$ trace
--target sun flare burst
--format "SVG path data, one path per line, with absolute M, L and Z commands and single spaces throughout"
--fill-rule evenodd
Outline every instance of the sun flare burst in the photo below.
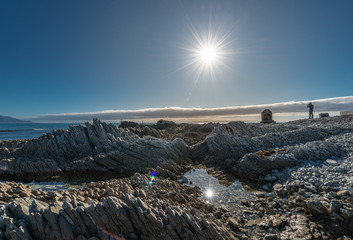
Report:
M 177 47 L 183 50 L 182 56 L 184 64 L 174 71 L 173 72 L 183 71 L 190 83 L 188 90 L 188 94 L 186 101 L 190 101 L 192 97 L 194 90 L 198 88 L 199 83 L 206 84 L 210 84 L 206 87 L 212 91 L 215 84 L 219 84 L 224 80 L 223 76 L 228 76 L 229 71 L 233 71 L 235 69 L 230 65 L 233 65 L 235 61 L 234 56 L 240 54 L 240 48 L 234 48 L 236 39 L 233 36 L 235 26 L 223 21 L 214 21 L 212 18 L 212 10 L 211 8 L 208 22 L 204 20 L 204 24 L 208 23 L 208 26 L 200 24 L 196 29 L 190 17 L 186 15 L 187 26 L 191 34 L 187 43 L 185 43 Z
M 217 56 L 217 49 L 216 49 L 212 47 L 207 47 L 203 49 L 202 49 L 200 53 L 201 60 L 204 62 L 210 62 L 215 61 L 215 60 Z
M 208 31 L 202 32 L 197 31 L 190 23 L 189 28 L 193 37 L 189 48 L 184 48 L 187 52 L 188 59 L 189 63 L 188 63 L 182 68 L 190 68 L 195 74 L 196 83 L 201 76 L 207 78 L 211 77 L 212 81 L 216 79 L 216 73 L 221 71 L 223 67 L 227 67 L 226 63 L 227 59 L 233 52 L 229 49 L 230 43 L 229 39 L 230 35 L 230 32 L 226 32 L 219 29 L 214 30 L 210 23 Z

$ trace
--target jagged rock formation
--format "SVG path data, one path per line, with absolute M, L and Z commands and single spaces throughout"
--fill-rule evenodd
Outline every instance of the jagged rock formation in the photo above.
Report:
M 295 166 L 300 160 L 311 159 L 324 159 L 333 156 L 341 156 L 345 154 L 344 139 L 344 134 L 351 134 L 352 130 L 351 118 L 336 118 L 312 120 L 301 120 L 288 123 L 266 125 L 260 124 L 246 124 L 242 122 L 232 122 L 226 125 L 208 124 L 200 126 L 188 125 L 175 126 L 166 130 L 158 130 L 146 126 L 142 128 L 130 129 L 121 129 L 112 124 L 107 124 L 96 119 L 93 123 L 86 123 L 86 125 L 74 126 L 67 130 L 56 130 L 39 138 L 26 141 L 9 141 L 0 143 L 0 166 L 7 171 L 0 171 L 0 176 L 18 176 L 43 174 L 48 175 L 56 175 L 72 173 L 108 172 L 131 173 L 149 167 L 155 167 L 159 165 L 164 168 L 169 165 L 171 170 L 189 161 L 189 148 L 181 139 L 165 140 L 155 137 L 176 136 L 182 136 L 188 139 L 188 134 L 196 129 L 198 133 L 191 139 L 200 139 L 212 131 L 203 141 L 191 147 L 191 157 L 198 162 L 210 163 L 230 169 L 239 177 L 253 179 L 266 174 L 273 169 L 278 169 L 289 166 Z M 262 150 L 271 150 L 272 154 L 265 156 L 257 154 Z M 180 134 L 181 129 L 185 130 L 183 134 Z
M 76 173 L 103 172 L 132 173 L 148 167 L 166 166 L 170 163 L 185 163 L 189 161 L 188 146 L 180 139 L 176 139 L 169 141 L 148 136 L 141 138 L 128 130 L 119 128 L 112 124 L 108 124 L 97 119 L 91 123 L 87 122 L 85 125 L 73 126 L 66 130 L 54 130 L 52 133 L 46 134 L 37 139 L 33 139 L 17 144 L 12 141 L 0 143 L 0 155 L 1 159 L 0 164 L 4 170 L 0 172 L 0 176 L 56 175 Z
M 216 209 L 212 206 L 196 198 L 201 192 L 196 188 L 186 187 L 167 180 L 157 180 L 152 186 L 148 186 L 149 179 L 144 175 L 136 174 L 129 179 L 122 179 L 90 184 L 82 190 L 74 191 L 63 191 L 55 198 L 42 198 L 41 193 L 34 193 L 29 197 L 17 198 L 0 207 L 0 239 L 7 239 L 110 239 L 104 230 L 123 239 L 205 239 L 235 239 L 234 235 L 218 219 L 206 215 Z M 96 201 L 94 193 L 97 186 L 102 191 L 111 191 L 106 198 L 101 195 L 102 201 Z M 7 183 L 8 190 L 16 186 L 11 183 Z
M 109 239 L 106 231 L 125 239 L 235 239 L 239 238 L 262 239 L 346 239 L 352 238 L 353 214 L 353 117 L 336 117 L 267 125 L 235 122 L 226 125 L 214 124 L 195 126 L 190 125 L 190 129 L 201 131 L 206 135 L 213 130 L 202 142 L 191 147 L 192 158 L 226 168 L 239 177 L 262 180 L 264 192 L 255 192 L 256 200 L 241 201 L 243 211 L 241 215 L 231 209 L 219 208 L 200 199 L 201 189 L 181 185 L 176 181 L 159 178 L 166 176 L 175 180 L 189 161 L 189 147 L 180 139 L 169 141 L 146 136 L 142 138 L 131 132 L 97 120 L 84 126 L 72 127 L 68 130 L 58 130 L 34 140 L 0 142 L 0 174 L 53 174 L 97 171 L 104 172 L 132 172 L 154 166 L 159 175 L 153 185 L 149 186 L 150 175 L 135 173 L 133 177 L 85 184 L 82 189 L 47 192 L 33 189 L 20 183 L 0 182 L 0 239 Z M 166 129 L 153 131 L 147 127 L 145 132 L 150 131 L 161 136 L 174 136 L 180 133 L 179 125 Z M 180 132 L 188 127 L 182 126 Z M 200 139 L 200 135 L 192 139 Z
M 211 133 L 214 128 L 219 126 L 220 124 L 213 123 L 201 124 L 189 124 L 184 123 L 180 124 L 172 124 L 165 127 L 158 127 L 158 125 L 141 126 L 128 128 L 128 130 L 136 134 L 141 137 L 149 135 L 150 136 L 161 138 L 168 140 L 173 140 L 176 138 L 181 138 L 190 146 L 195 144 L 205 139 L 205 137 Z
M 4 236 L 8 239 L 107 239 L 101 228 L 119 236 L 123 239 L 222 239 L 225 237 L 231 237 L 229 233 L 212 223 L 203 220 L 190 211 L 184 210 L 174 206 L 167 206 L 162 202 L 157 199 L 155 204 L 158 207 L 151 207 L 139 198 L 132 195 L 127 194 L 125 201 L 113 197 L 109 197 L 102 202 L 90 205 L 73 201 L 66 201 L 61 204 L 56 203 L 48 205 L 29 198 L 25 199 L 19 199 L 6 206 L 3 210 L 2 214 L 3 218 Z
M 133 133 L 141 137 L 146 136 L 151 136 L 159 138 L 161 138 L 161 135 L 159 131 L 152 127 L 148 126 L 139 126 L 137 127 L 128 127 L 128 130 Z
M 191 153 L 193 159 L 201 159 L 208 163 L 222 166 L 233 171 L 239 177 L 253 179 L 266 174 L 273 169 L 279 169 L 297 165 L 299 160 L 312 159 L 320 160 L 335 156 L 342 156 L 347 153 L 346 148 L 346 140 L 353 132 L 352 118 L 340 118 L 338 117 L 327 120 L 306 122 L 300 121 L 288 123 L 271 125 L 247 124 L 240 122 L 233 122 L 226 125 L 222 125 L 214 129 L 212 133 L 202 142 L 193 146 Z M 272 154 L 265 156 L 257 153 L 262 150 L 271 150 Z

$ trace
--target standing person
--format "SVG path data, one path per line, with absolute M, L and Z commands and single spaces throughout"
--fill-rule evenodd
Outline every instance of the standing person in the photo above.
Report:
M 313 111 L 314 107 L 312 103 L 310 102 L 307 106 L 308 109 L 309 107 L 309 119 L 312 119 L 313 117 Z

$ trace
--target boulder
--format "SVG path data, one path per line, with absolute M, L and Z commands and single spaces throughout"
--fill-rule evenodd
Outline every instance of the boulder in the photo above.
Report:
M 309 213 L 310 213 L 316 216 L 323 215 L 327 214 L 327 210 L 319 200 L 307 200 L 303 202 L 303 206 L 306 212 Z
M 339 213 L 340 209 L 340 208 L 344 207 L 343 206 L 342 202 L 336 199 L 332 199 L 330 203 L 330 211 L 333 213 Z
M 238 176 L 243 178 L 257 180 L 258 176 L 263 176 L 270 172 L 274 169 L 280 169 L 286 167 L 290 167 L 294 166 L 298 164 L 298 160 L 292 155 L 286 154 L 278 154 L 273 157 L 264 157 L 253 153 L 249 153 L 244 156 L 237 164 L 233 166 L 233 172 Z

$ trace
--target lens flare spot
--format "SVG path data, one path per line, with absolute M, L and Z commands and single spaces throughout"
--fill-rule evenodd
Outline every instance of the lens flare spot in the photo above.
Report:
M 150 182 L 149 181 L 149 186 L 151 186 L 154 181 L 157 174 L 157 172 L 153 172 Z

